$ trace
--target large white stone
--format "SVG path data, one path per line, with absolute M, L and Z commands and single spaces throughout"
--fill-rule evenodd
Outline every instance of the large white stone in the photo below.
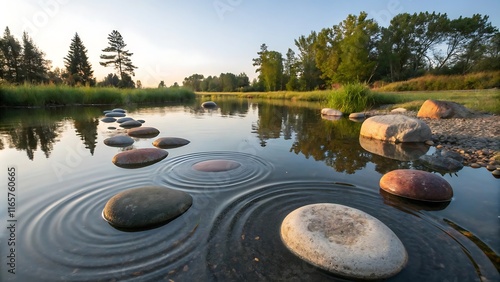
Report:
M 341 205 L 328 203 L 320 203 L 301 207 L 288 214 L 281 225 L 281 238 L 287 248 L 300 258 L 310 263 L 333 273 L 351 278 L 364 279 L 381 279 L 390 277 L 400 272 L 407 262 L 408 256 L 403 244 L 395 234 L 385 225 L 381 221 L 366 213 L 356 209 Z
M 364 137 L 393 142 L 424 142 L 431 139 L 431 130 L 427 124 L 418 119 L 399 114 L 397 115 L 383 115 L 370 117 L 363 122 L 360 133 Z

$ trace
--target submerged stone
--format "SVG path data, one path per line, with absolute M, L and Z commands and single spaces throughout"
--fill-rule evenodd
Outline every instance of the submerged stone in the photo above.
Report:
M 232 170 L 237 168 L 241 166 L 242 165 L 238 162 L 230 160 L 207 160 L 209 161 L 205 161 L 199 162 L 193 165 L 193 169 L 200 171 L 209 172 L 219 172 Z
M 117 120 L 113 117 L 104 117 L 106 118 L 102 118 L 101 121 L 107 123 L 111 123 L 116 121 Z
M 394 232 L 376 218 L 359 210 L 342 205 L 327 203 L 320 203 L 300 207 L 286 216 L 281 225 L 281 238 L 286 247 L 293 253 L 302 259 L 314 265 L 330 272 L 350 278 L 361 279 L 382 279 L 390 277 L 400 272 L 406 264 L 408 256 L 404 246 Z
M 190 143 L 190 141 L 182 138 L 174 137 L 164 137 L 156 139 L 152 144 L 156 147 L 165 149 L 169 148 L 173 148 L 180 147 L 186 145 Z
M 216 108 L 217 106 L 217 104 L 215 102 L 211 101 L 207 101 L 205 102 L 204 102 L 200 105 L 204 108 Z
M 158 129 L 151 127 L 136 127 L 138 128 L 133 128 L 128 130 L 128 135 L 133 137 L 150 138 L 158 136 L 159 132 L 160 133 Z
M 419 158 L 419 162 L 423 164 L 425 166 L 433 170 L 443 172 L 455 172 L 460 170 L 463 168 L 463 164 L 455 159 L 450 157 L 444 157 L 440 155 L 424 155 Z
M 122 135 L 118 135 L 120 136 L 115 136 L 107 138 L 103 141 L 106 145 L 114 147 L 126 147 L 131 145 L 135 142 L 134 141 L 131 137 Z
M 127 128 L 141 127 L 142 125 L 143 124 L 135 120 L 127 120 L 129 121 L 125 121 L 120 124 L 120 127 Z
M 125 113 L 119 112 L 108 112 L 110 113 L 106 113 L 105 116 L 108 117 L 125 117 L 126 115 Z
M 168 156 L 168 152 L 160 149 L 154 148 L 144 148 L 140 149 L 135 149 L 122 152 L 118 153 L 113 157 L 112 162 L 117 166 L 124 168 L 135 168 L 147 166 L 158 162 L 162 160 Z
M 385 191 L 392 194 L 410 199 L 431 202 L 441 202 L 450 201 L 453 196 L 453 190 L 449 183 L 443 178 L 438 175 L 428 172 L 417 170 L 403 169 L 399 169 L 386 173 L 380 180 L 380 187 Z
M 102 213 L 105 220 L 117 228 L 132 229 L 143 229 L 157 226 L 172 220 L 179 216 L 189 209 L 192 204 L 192 197 L 185 192 L 158 186 L 146 186 L 127 190 L 119 193 L 110 198 L 106 204 Z

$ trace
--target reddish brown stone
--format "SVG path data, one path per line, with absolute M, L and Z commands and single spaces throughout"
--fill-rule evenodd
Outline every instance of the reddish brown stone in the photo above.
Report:
M 450 201 L 453 195 L 453 190 L 449 183 L 444 179 L 438 175 L 424 171 L 401 169 L 399 170 L 395 170 L 385 174 L 380 180 L 380 187 L 385 191 L 392 194 L 403 197 L 416 200 L 434 202 L 439 202 Z
M 431 118 L 435 119 L 446 118 L 463 118 L 467 117 L 471 115 L 471 113 L 468 109 L 461 105 L 453 102 L 448 101 L 432 100 L 426 100 L 422 105 L 416 117 Z
M 127 168 L 134 168 L 147 166 L 153 164 L 162 160 L 168 156 L 168 152 L 160 149 L 154 148 L 143 148 L 141 149 L 137 149 L 126 151 L 119 153 L 113 157 L 112 162 L 116 165 L 120 167 Z
M 241 166 L 241 164 L 237 162 L 229 160 L 207 160 L 209 161 L 204 161 L 197 163 L 193 165 L 193 169 L 200 171 L 209 172 L 216 172 L 227 171 L 235 169 Z
M 128 130 L 128 135 L 134 137 L 150 138 L 158 136 L 159 132 L 159 130 L 155 128 L 151 127 L 137 127 Z

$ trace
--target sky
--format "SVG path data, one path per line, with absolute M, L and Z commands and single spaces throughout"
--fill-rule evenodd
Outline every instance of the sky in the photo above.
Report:
M 162 79 L 168 87 L 177 81 L 181 86 L 184 78 L 196 73 L 206 76 L 229 72 L 236 74 L 245 73 L 252 79 L 257 76 L 251 62 L 264 42 L 270 50 L 281 52 L 284 56 L 289 48 L 295 51 L 294 38 L 338 24 L 350 14 L 358 15 L 362 10 L 382 26 L 388 26 L 391 18 L 399 13 L 432 12 L 448 13 L 448 18 L 469 17 L 477 13 L 488 16 L 493 26 L 500 27 L 500 0 L 457 0 L 453 1 L 407 0 L 367 0 L 331 1 L 267 0 L 161 0 L 128 1 L 118 0 L 0 0 L 0 26 L 2 33 L 7 25 L 16 39 L 21 40 L 23 31 L 28 32 L 37 46 L 46 54 L 46 59 L 52 61 L 52 67 L 64 67 L 64 59 L 67 55 L 72 38 L 78 33 L 88 51 L 89 59 L 94 71 L 94 75 L 99 82 L 109 73 L 116 72 L 112 67 L 103 67 L 99 63 L 102 50 L 108 46 L 108 35 L 114 30 L 119 31 L 132 55 L 131 60 L 138 68 L 133 79 L 140 80 L 143 86 L 156 87 Z

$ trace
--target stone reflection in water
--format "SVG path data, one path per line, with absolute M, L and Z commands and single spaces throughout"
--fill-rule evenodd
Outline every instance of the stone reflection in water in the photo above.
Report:
M 342 118 L 334 121 L 322 119 L 315 109 L 310 109 L 303 107 L 295 107 L 275 105 L 264 103 L 258 105 L 259 120 L 252 127 L 253 132 L 258 136 L 261 146 L 265 147 L 268 139 L 290 139 L 295 138 L 290 151 L 296 154 L 302 153 L 306 158 L 313 157 L 315 161 L 320 161 L 340 172 L 351 174 L 366 167 L 367 163 L 371 162 L 375 164 L 375 170 L 383 174 L 391 170 L 397 169 L 410 168 L 410 163 L 382 157 L 371 151 L 365 149 L 360 145 L 359 138 L 361 123 L 353 122 L 346 118 Z M 400 151 L 412 151 L 409 156 L 419 156 L 427 152 L 427 147 L 422 147 L 418 145 L 406 144 Z
M 411 161 L 416 160 L 423 155 L 427 153 L 429 147 L 422 143 L 397 143 L 387 142 L 379 140 L 368 138 L 361 136 L 359 138 L 359 142 L 362 148 L 371 153 L 385 157 L 397 160 L 404 161 Z

